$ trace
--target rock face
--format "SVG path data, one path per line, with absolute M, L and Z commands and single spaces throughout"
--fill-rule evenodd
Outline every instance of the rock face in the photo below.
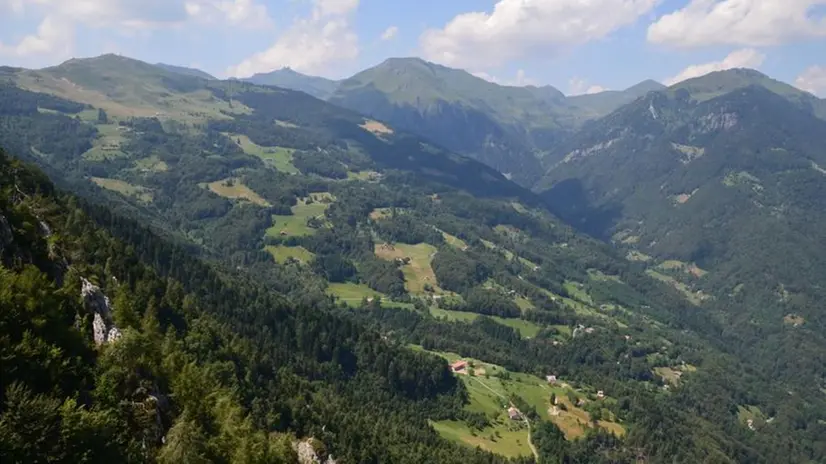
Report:
M 310 439 L 293 443 L 293 447 L 297 453 L 298 457 L 298 462 L 301 464 L 336 464 L 336 461 L 330 456 L 323 460 L 318 454 L 312 444 L 313 439 Z
M 10 226 L 8 222 L 4 216 L 0 214 L 0 255 L 3 251 L 3 250 L 11 244 L 13 240 L 13 234 Z
M 109 299 L 101 292 L 100 288 L 94 285 L 84 278 L 82 281 L 82 289 L 81 293 L 86 309 L 94 314 L 93 327 L 93 334 L 96 345 L 102 345 L 114 341 L 121 337 L 121 332 L 115 325 L 111 315 L 111 308 Z

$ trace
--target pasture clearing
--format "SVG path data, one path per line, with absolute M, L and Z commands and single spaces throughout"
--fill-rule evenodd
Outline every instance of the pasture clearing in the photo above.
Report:
M 673 270 L 685 272 L 698 278 L 705 276 L 708 272 L 702 269 L 693 263 L 688 263 L 676 260 L 665 260 L 655 268 L 663 270 Z
M 169 167 L 166 162 L 161 160 L 156 154 L 152 156 L 147 158 L 140 159 L 135 161 L 134 165 L 134 169 L 143 172 L 164 172 L 168 171 Z
M 487 316 L 500 324 L 518 330 L 523 338 L 533 338 L 538 334 L 542 327 L 532 322 L 523 319 L 505 318 L 494 316 Z M 476 313 L 448 310 L 434 306 L 430 308 L 430 313 L 433 317 L 446 319 L 450 321 L 472 322 L 482 315 Z
M 298 174 L 299 170 L 293 165 L 293 159 L 294 149 L 276 146 L 274 147 L 260 146 L 251 141 L 249 137 L 245 135 L 227 133 L 225 135 L 232 139 L 247 154 L 258 157 L 269 163 L 277 170 L 283 172 L 290 174 Z
M 585 394 L 562 382 L 550 386 L 545 380 L 528 374 L 509 372 L 500 366 L 446 352 L 433 352 L 451 363 L 461 359 L 468 362 L 468 368 L 458 376 L 465 385 L 469 395 L 469 403 L 464 407 L 469 411 L 484 414 L 490 422 L 489 426 L 481 430 L 471 428 L 467 423 L 456 421 L 441 421 L 430 423 L 444 438 L 471 446 L 479 446 L 492 452 L 506 456 L 529 456 L 531 452 L 528 443 L 528 430 L 523 421 L 509 419 L 506 412 L 511 395 L 517 395 L 533 408 L 541 419 L 554 422 L 563 432 L 568 441 L 583 436 L 589 428 L 599 427 L 619 436 L 624 435 L 625 429 L 621 424 L 608 420 L 592 421 L 589 413 L 573 402 L 587 401 Z M 611 417 L 610 412 L 602 408 L 603 417 Z M 552 404 L 552 393 L 557 404 Z M 412 349 L 422 350 L 421 346 Z M 598 401 L 614 401 L 607 399 Z
M 287 262 L 291 259 L 296 259 L 302 263 L 307 264 L 311 262 L 315 255 L 301 246 L 291 247 L 280 245 L 276 246 L 266 246 L 265 250 L 271 254 L 276 262 L 283 264 Z
M 229 178 L 206 184 L 199 184 L 203 187 L 206 187 L 215 194 L 225 198 L 237 200 L 243 200 L 251 202 L 257 205 L 266 207 L 271 205 L 267 201 L 245 185 L 240 178 Z
M 279 236 L 305 236 L 315 234 L 316 229 L 308 225 L 308 220 L 312 218 L 316 218 L 320 224 L 326 224 L 326 220 L 324 214 L 329 207 L 330 202 L 334 201 L 334 197 L 330 194 L 326 192 L 311 194 L 312 202 L 308 204 L 308 198 L 301 198 L 296 205 L 291 208 L 293 215 L 273 215 L 272 218 L 274 225 L 267 230 L 266 235 L 274 237 Z
M 437 293 L 441 293 L 431 265 L 433 257 L 438 250 L 433 246 L 423 243 L 414 245 L 400 244 L 376 243 L 374 251 L 379 258 L 390 261 L 409 259 L 409 263 L 399 266 L 406 280 L 405 286 L 410 294 L 423 294 L 425 285 L 429 285 L 435 289 Z
M 364 298 L 382 298 L 383 304 L 386 297 L 380 293 L 363 284 L 347 283 L 330 283 L 327 288 L 327 292 L 342 301 L 352 306 L 356 306 L 360 304 Z
M 82 155 L 82 159 L 90 161 L 104 161 L 110 159 L 114 159 L 128 157 L 128 154 L 121 150 L 122 144 L 126 143 L 127 139 L 123 133 L 125 128 L 114 124 L 96 125 L 98 132 L 98 136 L 93 142 L 93 146 Z
M 693 292 L 689 287 L 689 286 L 677 280 L 670 276 L 665 275 L 656 271 L 650 269 L 646 271 L 647 275 L 668 284 L 679 291 L 690 302 L 695 305 L 699 305 L 712 297 L 700 291 Z
M 151 189 L 142 186 L 134 185 L 122 180 L 109 178 L 90 177 L 90 180 L 100 187 L 109 190 L 117 192 L 128 197 L 134 198 L 143 203 L 151 203 L 153 200 L 153 193 Z

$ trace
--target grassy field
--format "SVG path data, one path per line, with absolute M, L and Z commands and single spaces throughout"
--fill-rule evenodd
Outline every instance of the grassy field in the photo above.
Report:
M 166 172 L 169 168 L 167 163 L 161 160 L 157 155 L 153 155 L 153 156 L 135 161 L 134 165 L 134 169 L 143 172 Z
M 684 295 L 687 300 L 696 305 L 699 305 L 706 300 L 710 298 L 709 296 L 700 291 L 694 292 L 685 284 L 677 280 L 670 276 L 665 275 L 654 270 L 649 269 L 646 272 L 649 276 L 666 283 L 678 290 Z
M 463 358 L 454 353 L 433 352 L 451 362 L 461 359 L 468 361 L 473 371 L 472 377 L 469 370 L 464 374 L 459 375 L 469 394 L 469 404 L 465 406 L 468 411 L 482 413 L 491 421 L 491 425 L 483 430 L 471 430 L 464 422 L 450 421 L 432 422 L 433 428 L 445 438 L 472 446 L 478 446 L 495 453 L 510 457 L 531 455 L 527 442 L 527 429 L 521 421 L 511 421 L 507 416 L 508 398 L 512 395 L 518 395 L 534 408 L 542 420 L 549 420 L 559 426 L 568 440 L 583 436 L 589 428 L 597 426 L 620 436 L 626 432 L 621 424 L 610 421 L 598 421 L 595 425 L 587 412 L 570 401 L 569 394 L 576 401 L 587 401 L 586 395 L 563 381 L 551 386 L 544 380 L 528 374 L 507 372 L 504 368 L 469 358 Z M 556 405 L 551 403 L 551 394 L 556 396 Z M 422 347 L 411 347 L 420 351 Z
M 519 331 L 522 337 L 531 338 L 535 337 L 541 329 L 541 326 L 529 321 L 521 319 L 503 318 L 495 316 L 491 318 L 500 324 L 510 327 Z M 477 319 L 480 315 L 476 313 L 446 310 L 435 306 L 430 308 L 431 315 L 438 318 L 445 318 L 451 321 L 471 322 Z
M 404 244 L 389 245 L 376 243 L 375 248 L 375 254 L 380 258 L 391 261 L 397 258 L 410 258 L 410 263 L 400 266 L 406 280 L 406 287 L 409 293 L 414 294 L 424 294 L 424 286 L 428 284 L 438 291 L 437 280 L 431 266 L 432 260 L 437 250 L 431 245 L 422 243 L 414 245 Z
M 443 438 L 468 445 L 472 447 L 478 447 L 482 449 L 505 457 L 514 458 L 522 456 L 531 456 L 531 451 L 529 446 L 527 429 L 520 429 L 519 423 L 513 424 L 513 429 L 509 429 L 501 424 L 478 432 L 470 430 L 464 422 L 454 421 L 430 422 L 433 427 Z
M 225 134 L 238 144 L 246 153 L 260 158 L 270 163 L 279 171 L 291 174 L 296 174 L 300 172 L 293 164 L 293 157 L 294 149 L 281 147 L 267 147 L 258 145 L 251 141 L 248 136 L 236 134 Z
M 154 70 L 147 72 L 149 68 L 137 69 L 129 63 L 97 63 L 94 73 L 83 75 L 73 72 L 69 78 L 59 77 L 48 70 L 27 71 L 17 75 L 17 84 L 28 90 L 56 95 L 67 99 L 92 105 L 96 109 L 88 110 L 88 116 L 82 113 L 80 118 L 92 122 L 97 120 L 97 108 L 102 108 L 113 118 L 143 117 L 175 118 L 189 122 L 229 118 L 225 113 L 250 114 L 252 110 L 236 101 L 229 102 L 215 98 L 213 93 L 205 88 L 187 93 L 171 92 Z M 88 90 L 95 87 L 101 90 Z
M 413 310 L 413 305 L 409 303 L 404 303 L 392 301 L 386 296 L 374 290 L 363 284 L 345 283 L 329 283 L 327 293 L 336 297 L 350 306 L 356 307 L 361 304 L 363 298 L 381 298 L 381 304 L 383 308 Z
M 267 230 L 266 234 L 269 236 L 278 236 L 283 234 L 285 236 L 304 236 L 314 234 L 316 230 L 307 225 L 307 220 L 313 217 L 322 217 L 329 206 L 329 203 L 317 201 L 325 197 L 333 202 L 332 195 L 319 193 L 313 194 L 314 200 L 311 204 L 306 204 L 306 199 L 299 200 L 298 204 L 291 208 L 293 215 L 288 216 L 278 215 L 272 215 L 274 225 Z
M 585 291 L 582 284 L 577 282 L 567 281 L 564 284 L 564 288 L 573 299 L 585 304 L 589 305 L 593 305 L 593 301 L 589 294 Z
M 440 231 L 442 234 L 446 243 L 451 246 L 460 250 L 463 250 L 467 248 L 467 243 L 461 239 L 444 231 Z
M 270 206 L 267 201 L 242 183 L 241 179 L 235 178 L 229 178 L 202 185 L 210 189 L 209 190 L 218 195 L 226 198 L 240 200 L 246 200 L 261 206 Z
M 382 294 L 373 290 L 366 285 L 362 284 L 346 283 L 330 283 L 328 287 L 328 293 L 349 304 L 356 305 L 360 303 L 365 298 L 385 298 Z
M 635 250 L 632 250 L 627 253 L 626 257 L 629 261 L 646 262 L 650 261 L 654 258 L 648 255 Z
M 303 263 L 310 263 L 315 255 L 304 248 L 300 246 L 294 247 L 289 247 L 281 245 L 276 246 L 266 246 L 265 248 L 273 257 L 276 262 L 283 264 L 291 258 L 297 259 Z
M 97 125 L 98 136 L 93 142 L 93 147 L 87 151 L 82 155 L 83 159 L 91 161 L 101 161 L 126 157 L 129 156 L 121 150 L 121 145 L 127 141 L 122 131 L 125 128 L 112 124 L 105 125 Z
M 348 171 L 347 175 L 349 180 L 372 181 L 376 181 L 381 178 L 381 174 L 376 171 L 368 170 L 366 171 Z
M 124 181 L 116 179 L 92 177 L 90 180 L 102 188 L 118 192 L 126 196 L 135 198 L 144 203 L 151 203 L 153 200 L 153 195 L 152 190 L 145 187 L 134 185 Z
M 676 270 L 684 272 L 692 275 L 699 278 L 705 276 L 707 273 L 707 271 L 703 270 L 693 263 L 686 263 L 681 261 L 675 260 L 666 260 L 657 266 L 657 269 L 668 270 Z

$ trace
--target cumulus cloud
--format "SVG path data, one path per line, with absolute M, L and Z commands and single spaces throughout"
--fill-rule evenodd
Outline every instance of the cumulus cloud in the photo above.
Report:
M 581 78 L 575 77 L 569 80 L 569 95 L 574 95 L 593 94 L 598 93 L 609 90 L 603 86 L 590 84 L 587 80 Z
M 747 48 L 734 51 L 721 60 L 712 62 L 688 66 L 677 75 L 664 80 L 665 85 L 672 85 L 685 80 L 697 77 L 713 72 L 736 68 L 758 68 L 764 61 L 765 55 L 754 49 Z
M 39 25 L 35 33 L 25 36 L 17 43 L 13 45 L 6 45 L 0 41 L 0 55 L 19 57 L 29 57 L 35 55 L 45 55 L 59 59 L 69 57 L 73 47 L 73 31 L 68 24 L 47 16 Z
M 29 9 L 42 12 L 57 21 L 69 21 L 94 27 L 109 28 L 146 28 L 181 22 L 188 18 L 183 2 L 172 0 L 144 0 L 140 2 L 128 0 L 18 0 L 20 11 Z
M 254 0 L 36 0 L 0 0 L 0 12 L 8 8 L 13 13 L 30 15 L 42 18 L 37 29 L 14 44 L 0 44 L 0 54 L 28 60 L 38 56 L 53 59 L 70 57 L 74 52 L 74 35 L 76 28 L 81 27 L 110 30 L 123 35 L 131 35 L 137 32 L 162 28 L 181 27 L 189 23 L 248 28 L 268 26 L 271 22 L 266 7 Z
M 555 48 L 579 44 L 604 37 L 622 27 L 633 23 L 657 4 L 659 0 L 592 0 L 588 1 L 552 0 L 499 0 L 491 12 L 470 12 L 461 14 L 452 19 L 444 28 L 425 30 L 420 39 L 420 47 L 425 58 L 450 66 L 464 67 L 478 70 L 498 66 L 512 59 L 519 58 L 533 52 L 552 52 Z
M 647 29 L 647 37 L 650 42 L 688 47 L 721 44 L 756 46 L 774 45 L 802 38 L 826 36 L 826 14 L 816 12 L 815 7 L 826 4 L 826 0 L 691 0 L 686 7 L 661 17 Z
M 823 98 L 826 98 L 826 66 L 812 66 L 805 70 L 795 81 L 796 86 L 801 89 L 812 93 Z
M 251 29 L 259 29 L 273 25 L 266 6 L 253 0 L 188 0 L 184 5 L 186 12 L 190 18 L 216 24 L 224 23 Z
M 350 15 L 358 6 L 358 0 L 314 0 L 310 17 L 296 20 L 276 41 L 271 47 L 244 60 L 239 64 L 228 69 L 227 74 L 236 77 L 247 77 L 257 73 L 267 72 L 284 67 L 288 67 L 301 72 L 323 75 L 329 73 L 332 65 L 355 59 L 359 53 L 358 37 L 350 26 Z
M 534 86 L 539 85 L 537 81 L 528 77 L 523 69 L 518 69 L 515 75 L 511 78 L 500 78 L 485 72 L 472 72 L 473 75 L 480 78 L 499 85 L 508 86 L 524 87 L 525 86 Z
M 382 34 L 380 39 L 384 41 L 391 40 L 397 36 L 399 30 L 397 26 L 389 26 Z

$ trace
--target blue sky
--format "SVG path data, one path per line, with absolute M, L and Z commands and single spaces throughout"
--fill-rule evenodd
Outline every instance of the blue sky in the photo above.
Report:
M 749 66 L 826 98 L 826 0 L 288 0 L 0 0 L 0 63 L 28 67 L 50 66 L 72 57 L 84 57 L 113 52 L 148 61 L 198 67 L 220 77 L 248 75 L 287 66 L 311 74 L 340 79 L 393 56 L 416 56 L 469 71 L 484 78 L 508 85 L 549 84 L 569 94 L 624 88 L 649 78 L 668 83 L 720 69 Z

